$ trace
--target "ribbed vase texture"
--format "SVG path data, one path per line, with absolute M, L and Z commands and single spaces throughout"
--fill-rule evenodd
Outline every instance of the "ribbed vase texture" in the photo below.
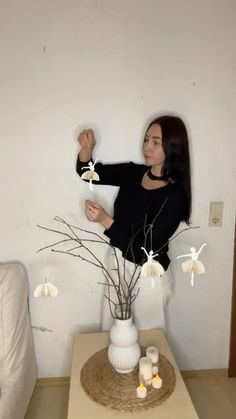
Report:
M 137 342 L 138 334 L 136 326 L 132 323 L 132 318 L 125 320 L 115 319 L 115 322 L 110 331 L 110 336 L 111 342 L 108 349 L 108 358 L 110 362 L 118 373 L 128 373 L 132 371 L 138 363 L 141 353 L 140 348 Z

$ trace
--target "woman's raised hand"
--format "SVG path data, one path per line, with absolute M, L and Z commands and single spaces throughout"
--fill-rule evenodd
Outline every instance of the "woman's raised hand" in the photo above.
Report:
M 88 150 L 92 151 L 96 143 L 93 130 L 91 129 L 86 129 L 81 132 L 78 137 L 78 141 L 81 147 L 81 148 L 86 149 L 90 149 Z
M 92 156 L 92 152 L 96 143 L 93 130 L 91 129 L 86 129 L 81 132 L 78 137 L 78 141 L 81 147 L 79 154 L 80 161 L 85 162 L 91 160 Z

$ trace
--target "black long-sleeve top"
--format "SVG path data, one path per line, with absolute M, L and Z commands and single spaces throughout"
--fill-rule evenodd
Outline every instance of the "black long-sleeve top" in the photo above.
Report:
M 147 252 L 152 250 L 159 255 L 156 258 L 162 265 L 166 271 L 170 262 L 167 252 L 168 250 L 168 240 L 173 235 L 180 223 L 185 217 L 187 205 L 187 198 L 183 189 L 179 183 L 171 183 L 157 189 L 150 190 L 143 188 L 141 184 L 143 176 L 148 169 L 145 165 L 132 163 L 108 164 L 97 162 L 94 170 L 99 174 L 100 181 L 93 181 L 94 184 L 112 185 L 120 188 L 114 203 L 114 212 L 113 217 L 114 221 L 110 228 L 105 230 L 104 233 L 110 240 L 110 244 L 120 249 L 125 259 L 138 264 L 142 264 L 146 261 L 146 257 L 141 247 L 144 246 Z M 78 156 L 76 168 L 77 173 L 81 176 L 84 172 L 81 167 L 88 166 L 88 162 L 81 162 Z M 154 225 L 150 230 L 150 224 Z

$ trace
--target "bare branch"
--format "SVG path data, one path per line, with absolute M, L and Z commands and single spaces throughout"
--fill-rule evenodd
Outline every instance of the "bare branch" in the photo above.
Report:
M 44 250 L 48 248 L 50 248 L 62 243 L 66 242 L 73 241 L 73 239 L 64 239 L 49 245 L 42 248 L 38 249 L 36 253 L 40 253 L 39 252 Z
M 161 251 L 159 250 L 161 250 L 173 240 L 181 234 L 186 231 L 200 228 L 200 226 L 196 226 L 194 227 L 190 227 L 182 229 L 182 230 L 175 235 L 173 236 L 164 244 L 157 250 L 154 251 L 154 253 L 157 253 Z
M 67 251 L 63 251 L 59 250 L 51 249 L 51 251 L 57 253 L 61 253 L 73 256 L 74 257 L 80 258 L 81 260 L 89 263 L 101 269 L 103 269 L 103 266 L 102 266 L 91 261 L 85 258 L 80 255 L 75 254 Z
M 141 272 L 141 268 L 140 264 L 135 264 L 135 259 L 134 244 L 137 239 L 136 248 L 138 241 L 138 234 L 142 232 L 144 239 L 144 248 L 146 248 L 147 242 L 150 238 L 151 249 L 152 247 L 152 232 L 154 225 L 157 221 L 159 216 L 163 210 L 168 198 L 166 198 L 160 208 L 158 212 L 153 219 L 151 224 L 147 224 L 147 214 L 145 214 L 144 226 L 132 234 L 125 253 L 122 265 L 118 257 L 117 249 L 106 240 L 98 234 L 93 232 L 76 226 L 67 222 L 60 217 L 56 216 L 54 220 L 64 226 L 65 231 L 61 231 L 53 228 L 49 228 L 39 225 L 37 226 L 40 228 L 62 236 L 61 239 L 54 243 L 41 248 L 38 252 L 49 249 L 55 253 L 61 253 L 75 257 L 94 266 L 102 270 L 106 282 L 98 282 L 98 284 L 106 287 L 106 289 L 104 297 L 108 300 L 110 312 L 113 318 L 117 318 L 119 310 L 119 318 L 126 319 L 130 317 L 131 313 L 131 307 L 139 293 L 139 287 L 137 290 L 137 285 Z M 90 248 L 89 245 L 93 243 L 107 245 L 111 250 L 111 256 L 113 259 L 113 266 L 108 269 Z M 158 253 L 161 250 L 179 235 L 185 231 L 200 227 L 190 227 L 184 229 L 171 238 L 154 253 Z M 134 262 L 134 268 L 129 276 L 127 268 L 127 257 L 130 253 Z M 146 257 L 144 253 L 141 265 L 145 261 Z M 65 248 L 70 246 L 69 249 L 63 250 L 63 244 Z M 56 247 L 60 245 L 62 249 Z

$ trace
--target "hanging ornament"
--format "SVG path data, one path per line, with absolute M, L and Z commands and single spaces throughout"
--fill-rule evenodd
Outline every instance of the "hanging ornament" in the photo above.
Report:
M 34 297 L 39 298 L 53 298 L 57 296 L 58 294 L 58 290 L 57 286 L 48 281 L 45 280 L 45 282 L 38 285 L 35 290 L 34 293 Z
M 85 166 L 80 169 L 90 169 L 88 170 L 82 174 L 81 178 L 85 180 L 89 180 L 89 187 L 92 192 L 93 190 L 93 186 L 92 181 L 99 181 L 100 179 L 98 173 L 95 172 L 95 165 L 97 161 L 97 158 L 94 163 L 91 160 L 88 164 L 88 166 Z
M 164 271 L 163 266 L 157 261 L 153 259 L 157 256 L 158 256 L 158 253 L 154 254 L 153 250 L 151 250 L 148 254 L 144 247 L 141 247 L 141 248 L 145 253 L 147 257 L 147 262 L 144 263 L 141 269 L 141 276 L 144 277 L 161 277 L 164 273 Z
M 206 243 L 204 243 L 199 249 L 197 252 L 194 246 L 190 248 L 190 253 L 177 256 L 177 259 L 185 257 L 189 257 L 192 259 L 189 259 L 182 263 L 182 269 L 184 273 L 190 273 L 191 275 L 191 285 L 194 286 L 194 273 L 201 274 L 205 273 L 205 268 L 202 262 L 198 260 L 198 256 L 199 256 L 202 250 L 206 245 Z

